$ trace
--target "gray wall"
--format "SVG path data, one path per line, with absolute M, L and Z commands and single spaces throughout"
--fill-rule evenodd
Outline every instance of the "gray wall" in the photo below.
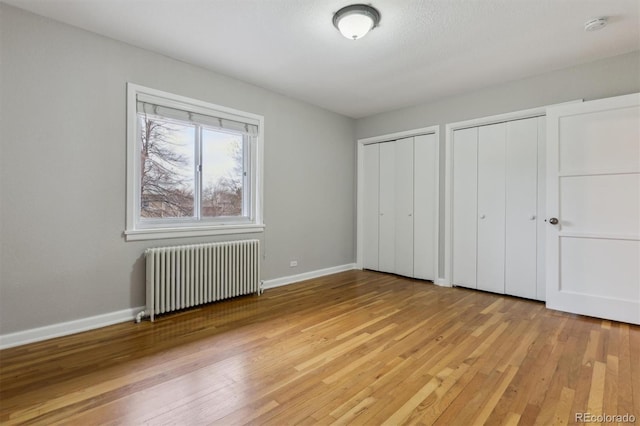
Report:
M 353 120 L 224 76 L 16 9 L 0 3 L 0 91 L 1 142 L 0 162 L 0 335 L 144 305 L 144 275 L 142 257 L 145 247 L 219 240 L 215 238 L 176 239 L 146 242 L 125 242 L 122 235 L 125 225 L 125 119 L 126 81 L 258 114 L 265 116 L 265 233 L 241 236 L 262 238 L 264 248 L 263 279 L 271 279 L 355 262 L 355 153 Z M 298 268 L 288 268 L 291 259 L 298 260 Z
M 358 139 L 440 124 L 440 180 L 441 184 L 440 199 L 440 277 L 444 273 L 444 183 L 445 125 L 449 123 L 579 99 L 590 100 L 640 92 L 640 51 L 553 72 L 522 80 L 507 83 L 423 104 L 356 120 L 356 134 Z

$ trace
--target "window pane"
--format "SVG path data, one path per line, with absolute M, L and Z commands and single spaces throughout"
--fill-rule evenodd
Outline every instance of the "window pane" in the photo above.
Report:
M 201 217 L 239 216 L 243 216 L 243 186 L 244 180 L 243 135 L 229 133 L 207 129 L 203 129 L 202 142 L 202 188 Z
M 141 210 L 140 214 L 142 218 L 177 218 L 194 216 L 194 158 L 195 126 L 144 114 L 138 114 L 141 157 Z

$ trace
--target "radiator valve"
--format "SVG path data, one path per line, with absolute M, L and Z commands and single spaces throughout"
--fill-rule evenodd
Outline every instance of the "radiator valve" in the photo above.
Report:
M 144 318 L 146 315 L 146 311 L 143 310 L 136 315 L 135 320 L 136 323 L 140 323 L 143 317 Z

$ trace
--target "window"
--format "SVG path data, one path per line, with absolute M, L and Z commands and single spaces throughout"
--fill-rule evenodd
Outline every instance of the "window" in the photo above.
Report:
M 128 84 L 128 132 L 127 219 L 126 240 L 134 240 L 254 232 L 260 232 L 263 228 L 261 210 L 261 149 L 263 117 L 132 84 Z

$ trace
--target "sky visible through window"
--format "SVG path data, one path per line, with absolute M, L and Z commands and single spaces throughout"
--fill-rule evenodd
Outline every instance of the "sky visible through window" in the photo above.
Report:
M 203 165 L 207 165 L 206 170 L 202 170 L 207 176 L 203 175 L 203 187 L 210 185 L 214 185 L 223 178 L 232 176 L 236 178 L 234 172 L 238 167 L 242 167 L 242 136 L 238 135 L 205 129 L 203 132 L 203 140 L 202 161 Z
M 242 150 L 242 137 L 239 135 L 211 129 L 203 129 L 203 136 L 202 163 L 204 168 L 202 187 L 213 186 L 223 178 L 232 176 L 234 170 L 237 166 L 237 159 L 233 157 L 237 150 Z M 190 159 L 190 164 L 194 164 L 194 135 L 192 127 L 181 126 L 175 133 L 175 148 L 177 152 Z M 186 178 L 193 176 L 193 169 L 176 168 L 176 172 L 181 174 Z

